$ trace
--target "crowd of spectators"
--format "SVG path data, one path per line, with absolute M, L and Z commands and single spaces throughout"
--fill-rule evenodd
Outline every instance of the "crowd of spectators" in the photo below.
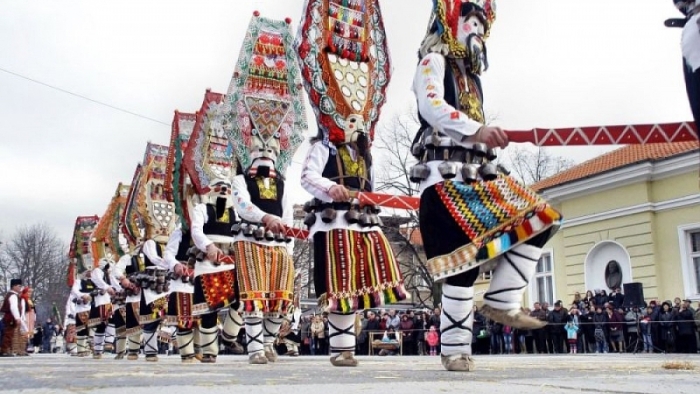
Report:
M 608 294 L 603 290 L 588 291 L 584 297 L 577 293 L 569 304 L 559 300 L 552 306 L 545 302 L 534 302 L 532 309 L 524 308 L 525 312 L 538 319 L 548 323 L 544 328 L 535 330 L 520 330 L 488 320 L 474 307 L 473 339 L 472 348 L 474 354 L 548 354 L 571 353 L 618 353 L 627 352 L 650 353 L 697 353 L 700 330 L 700 302 L 693 308 L 690 301 L 677 298 L 672 302 L 652 300 L 643 305 L 628 307 L 619 288 Z M 396 310 L 375 309 L 358 312 L 356 328 L 357 340 L 357 354 L 404 355 L 439 355 L 440 307 L 433 310 L 420 309 Z M 300 354 L 321 355 L 328 354 L 328 319 L 323 314 L 302 317 L 301 332 L 302 344 Z M 392 346 L 383 346 L 380 342 L 397 344 L 394 350 L 386 350 Z

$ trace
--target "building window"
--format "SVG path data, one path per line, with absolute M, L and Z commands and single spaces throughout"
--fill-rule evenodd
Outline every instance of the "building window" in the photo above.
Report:
M 679 226 L 678 230 L 682 273 L 683 281 L 685 292 L 685 297 L 695 300 L 700 300 L 700 223 L 695 223 L 682 226 Z
M 536 302 L 545 303 L 545 302 L 552 306 L 554 302 L 554 277 L 552 253 L 550 252 L 544 252 L 541 256 L 538 262 L 533 282 L 533 286 L 531 294 L 533 298 L 532 303 Z

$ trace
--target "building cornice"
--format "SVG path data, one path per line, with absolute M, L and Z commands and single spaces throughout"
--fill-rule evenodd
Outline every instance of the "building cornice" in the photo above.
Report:
M 637 183 L 662 179 L 690 172 L 696 171 L 700 165 L 700 157 L 697 150 L 659 161 L 647 161 L 622 167 L 617 169 L 542 190 L 541 194 L 546 200 L 555 203 L 620 187 Z
M 627 207 L 620 208 L 598 213 L 576 217 L 564 220 L 562 228 L 574 227 L 587 224 L 636 214 L 649 212 L 654 213 L 696 205 L 700 205 L 700 194 L 694 194 L 669 200 L 658 202 L 650 202 Z

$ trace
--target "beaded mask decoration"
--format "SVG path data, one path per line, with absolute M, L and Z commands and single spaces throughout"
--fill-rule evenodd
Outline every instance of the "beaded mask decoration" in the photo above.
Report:
M 99 221 L 99 216 L 78 216 L 75 223 L 74 231 L 69 250 L 70 264 L 74 274 L 80 275 L 92 268 L 94 263 L 91 253 L 91 243 L 92 235 Z
M 284 175 L 297 149 L 303 141 L 303 134 L 308 127 L 305 112 L 305 103 L 300 71 L 293 45 L 293 38 L 290 26 L 291 20 L 279 21 L 261 17 L 256 11 L 251 19 L 228 91 L 227 98 L 231 111 L 227 112 L 231 126 L 229 137 L 233 145 L 235 154 L 243 170 L 248 170 L 257 158 L 267 158 L 274 162 L 276 172 Z
M 168 201 L 175 203 L 175 213 L 180 218 L 181 224 L 183 229 L 187 229 L 188 216 L 187 211 L 183 209 L 184 204 L 182 199 L 187 198 L 185 181 L 187 177 L 186 173 L 183 168 L 183 164 L 184 154 L 193 131 L 196 121 L 196 114 L 175 111 L 172 128 L 166 167 L 165 189 Z
M 146 224 L 145 239 L 153 239 L 157 242 L 167 242 L 170 234 L 175 228 L 177 221 L 174 203 L 168 201 L 165 189 L 166 167 L 168 152 L 168 147 L 156 144 L 148 143 L 142 163 L 142 182 L 140 182 L 136 197 L 136 204 Z
M 119 237 L 119 220 L 124 209 L 130 187 L 121 183 L 120 182 L 105 212 L 100 219 L 92 235 L 92 255 L 95 267 L 97 267 L 101 259 L 106 259 L 116 261 L 127 251 L 122 250 Z
M 204 203 L 219 197 L 216 185 L 227 184 L 229 192 L 231 181 L 235 173 L 235 162 L 233 158 L 233 149 L 227 134 L 230 127 L 226 115 L 225 95 L 207 90 L 201 109 L 197 114 L 196 121 L 185 151 L 183 165 L 194 190 L 187 192 L 188 179 L 184 179 L 181 183 L 184 195 L 197 194 Z M 226 207 L 233 206 L 230 197 Z M 182 199 L 183 204 L 188 205 L 186 199 Z M 182 209 L 187 210 L 188 206 Z
M 330 142 L 336 145 L 346 142 L 346 125 L 353 115 L 361 118 L 364 124 L 363 130 L 369 133 L 370 140 L 374 139 L 374 127 L 385 99 L 385 91 L 390 79 L 391 71 L 390 59 L 383 21 L 378 0 L 307 0 L 304 9 L 303 19 L 297 36 L 296 45 L 302 68 L 302 77 L 326 145 Z
M 496 16 L 496 4 L 495 0 L 433 0 L 433 13 L 429 25 L 429 30 L 431 30 L 433 25 L 437 25 L 437 32 L 441 37 L 443 42 L 448 45 L 451 56 L 457 58 L 463 58 L 467 56 L 467 49 L 464 43 L 459 42 L 457 38 L 463 4 L 468 5 L 473 9 L 472 13 L 478 17 L 484 25 L 484 39 L 488 38 L 491 28 Z

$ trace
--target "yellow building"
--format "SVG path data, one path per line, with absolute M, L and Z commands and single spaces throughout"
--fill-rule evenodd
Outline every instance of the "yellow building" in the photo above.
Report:
M 700 190 L 699 186 L 700 156 L 697 142 L 627 146 L 588 161 L 533 185 L 555 207 L 563 214 L 564 222 L 561 229 L 545 247 L 536 275 L 526 292 L 525 303 L 528 307 L 535 301 L 551 302 L 561 299 L 567 308 L 577 291 L 584 297 L 586 290 L 604 289 L 608 292 L 622 283 L 642 282 L 645 299 L 671 300 L 676 297 L 700 300 Z

